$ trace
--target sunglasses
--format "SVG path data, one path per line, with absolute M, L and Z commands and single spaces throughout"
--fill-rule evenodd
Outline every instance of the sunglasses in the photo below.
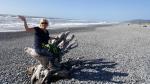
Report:
M 43 22 L 40 24 L 49 24 L 47 22 Z

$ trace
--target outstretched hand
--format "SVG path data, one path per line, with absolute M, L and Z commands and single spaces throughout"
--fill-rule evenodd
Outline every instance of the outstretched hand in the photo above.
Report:
M 24 16 L 18 15 L 18 16 L 22 21 L 26 21 L 26 18 Z

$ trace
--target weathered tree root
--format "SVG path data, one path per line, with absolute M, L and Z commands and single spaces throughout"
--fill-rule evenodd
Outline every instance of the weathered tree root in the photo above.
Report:
M 31 78 L 31 83 L 34 84 L 51 84 L 49 83 L 54 82 L 60 79 L 66 79 L 70 78 L 70 70 L 63 68 L 62 70 L 62 68 L 58 70 L 54 71 L 52 71 L 47 69 L 43 69 L 45 68 L 41 67 L 41 65 L 37 65 L 35 66 L 30 67 L 27 69 L 27 73 Z
M 57 44 L 58 46 L 61 50 L 61 56 L 58 57 L 60 58 L 54 59 L 57 61 L 55 61 L 57 65 L 57 69 L 56 70 L 52 70 L 49 66 L 51 65 L 47 64 L 50 60 L 47 59 L 49 58 L 45 56 L 41 56 L 35 52 L 35 49 L 28 47 L 25 48 L 25 52 L 29 54 L 32 57 L 39 61 L 40 64 L 38 65 L 33 66 L 28 68 L 27 70 L 27 74 L 31 77 L 31 84 L 49 84 L 54 81 L 56 81 L 60 79 L 66 78 L 70 78 L 70 71 L 72 66 L 65 65 L 67 64 L 65 63 L 60 63 L 60 60 L 62 60 L 62 56 L 70 50 L 78 46 L 78 44 L 76 40 L 73 42 L 72 40 L 74 39 L 74 35 L 70 36 L 70 37 L 68 36 L 70 32 L 66 32 L 59 35 L 57 40 L 52 41 L 51 40 L 52 44 Z M 48 67 L 45 67 L 46 66 Z

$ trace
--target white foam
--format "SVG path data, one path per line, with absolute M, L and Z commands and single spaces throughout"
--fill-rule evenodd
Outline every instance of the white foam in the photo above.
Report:
M 86 27 L 92 25 L 98 25 L 107 24 L 111 24 L 109 23 L 104 21 L 102 22 L 92 22 L 81 20 L 72 20 L 60 19 L 54 18 L 52 19 L 48 19 L 50 23 L 49 24 L 49 28 L 62 28 L 67 27 L 65 28 L 72 27 Z M 18 18 L 17 16 L 3 15 L 4 16 L 0 16 L 0 32 L 14 32 L 21 31 L 25 31 L 23 22 L 19 19 Z M 38 26 L 38 21 L 39 23 L 40 18 L 36 18 L 32 17 L 34 18 L 27 18 L 29 28 L 30 27 Z
M 61 27 L 84 27 L 96 25 L 108 24 L 110 23 L 103 22 L 89 23 L 81 23 L 77 22 L 79 23 L 57 23 L 50 26 L 52 27 L 56 27 L 54 28 Z
M 50 24 L 49 28 L 62 28 L 67 27 L 65 28 L 72 27 L 85 27 L 97 25 L 108 24 L 108 23 L 103 22 L 99 22 L 97 23 L 60 23 Z M 8 24 L 4 23 L 6 24 L 0 24 L 0 32 L 11 32 L 24 31 L 25 30 L 24 27 L 23 23 L 12 23 Z M 31 23 L 27 25 L 29 25 L 29 27 L 39 26 L 38 25 L 37 23 Z

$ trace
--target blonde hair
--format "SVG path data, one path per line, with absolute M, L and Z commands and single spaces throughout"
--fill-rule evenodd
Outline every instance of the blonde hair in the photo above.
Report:
M 40 24 L 44 22 L 48 23 L 48 20 L 44 18 L 43 17 L 40 21 Z

